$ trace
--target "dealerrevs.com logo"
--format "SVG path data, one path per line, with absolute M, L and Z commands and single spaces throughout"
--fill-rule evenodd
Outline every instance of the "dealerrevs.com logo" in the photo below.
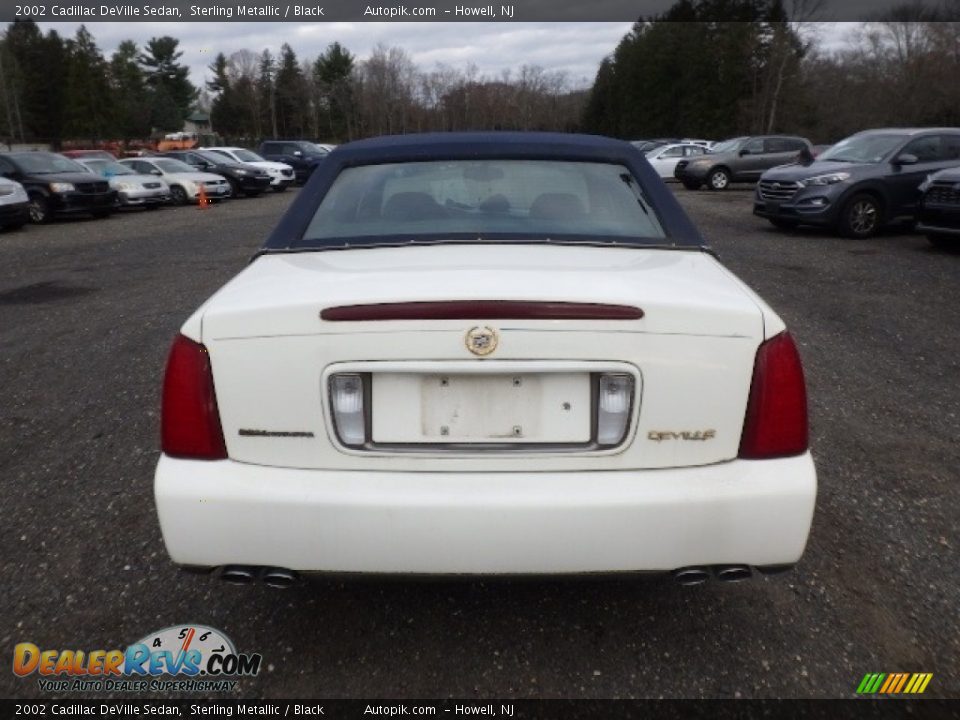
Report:
M 37 675 L 40 690 L 65 692 L 88 691 L 154 692 L 161 691 L 212 692 L 231 691 L 238 682 L 235 678 L 256 676 L 261 669 L 262 656 L 256 653 L 250 654 L 238 653 L 232 641 L 220 631 L 207 626 L 192 624 L 165 628 L 150 634 L 123 650 L 117 649 L 105 650 L 43 649 L 30 642 L 19 643 L 14 648 L 13 673 L 24 678 Z

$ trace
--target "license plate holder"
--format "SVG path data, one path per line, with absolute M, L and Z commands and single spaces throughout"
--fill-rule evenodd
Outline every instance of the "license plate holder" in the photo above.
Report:
M 589 372 L 557 372 L 553 373 L 477 373 L 455 374 L 373 373 L 371 387 L 372 417 L 372 439 L 375 444 L 587 444 L 592 436 L 592 381 Z

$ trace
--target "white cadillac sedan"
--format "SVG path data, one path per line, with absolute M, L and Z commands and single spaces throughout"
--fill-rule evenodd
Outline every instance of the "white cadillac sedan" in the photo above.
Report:
M 159 520 L 169 555 L 184 567 L 213 570 L 226 580 L 287 586 L 306 573 L 545 574 L 669 571 L 682 583 L 737 579 L 791 567 L 803 554 L 814 510 L 817 477 L 808 446 L 806 390 L 799 354 L 781 319 L 708 251 L 701 236 L 641 154 L 626 142 L 587 136 L 529 133 L 465 133 L 378 138 L 342 145 L 319 167 L 253 261 L 186 320 L 170 351 L 163 391 L 162 452 L 154 481 Z

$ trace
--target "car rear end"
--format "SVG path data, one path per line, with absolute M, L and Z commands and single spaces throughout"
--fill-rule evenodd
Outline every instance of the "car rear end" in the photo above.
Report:
M 545 248 L 540 253 L 479 247 L 446 254 L 451 264 L 437 264 L 436 249 L 364 250 L 359 257 L 286 256 L 260 258 L 188 322 L 171 355 L 164 394 L 164 454 L 155 475 L 158 510 L 168 551 L 179 564 L 209 567 L 277 567 L 299 572 L 526 574 L 679 570 L 697 579 L 710 568 L 778 567 L 793 564 L 803 552 L 813 510 L 816 479 L 807 446 L 803 378 L 794 346 L 778 320 L 707 255 L 625 250 L 610 263 L 607 250 Z M 462 267 L 497 268 L 498 284 L 518 300 L 505 309 L 481 300 L 486 273 Z M 529 287 L 546 266 L 568 289 L 546 301 Z M 487 356 L 471 350 L 471 333 L 492 331 L 497 347 Z M 298 281 L 275 282 L 293 265 Z M 403 287 L 407 302 L 384 304 Z M 690 291 L 684 301 L 672 297 L 677 284 Z
M 383 139 L 349 145 L 333 154 L 310 194 L 301 193 L 259 257 L 188 319 L 171 352 L 163 390 L 163 451 L 154 486 L 167 551 L 178 564 L 223 569 L 225 577 L 277 579 L 313 572 L 417 574 L 564 574 L 606 572 L 673 571 L 686 582 L 749 576 L 752 568 L 777 569 L 795 563 L 803 552 L 814 507 L 816 476 L 808 448 L 805 386 L 798 351 L 779 318 L 696 241 L 697 233 L 644 158 L 626 143 L 576 136 L 493 133 Z

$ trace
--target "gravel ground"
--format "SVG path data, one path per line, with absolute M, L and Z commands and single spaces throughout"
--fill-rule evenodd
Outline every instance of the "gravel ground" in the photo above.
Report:
M 72 221 L 0 234 L 0 494 L 3 591 L 0 595 L 0 651 L 27 640 L 44 648 L 121 649 L 154 629 L 191 621 L 220 628 L 245 652 L 262 652 L 267 670 L 237 686 L 242 697 L 850 697 L 865 672 L 934 672 L 927 695 L 960 697 L 960 578 L 958 512 L 960 333 L 952 318 L 960 285 L 960 255 L 932 251 L 921 236 L 894 232 L 872 241 L 848 241 L 813 232 L 781 233 L 750 214 L 750 194 L 742 189 L 719 193 L 676 191 L 727 265 L 749 283 L 782 315 L 800 344 L 807 368 L 820 489 L 812 536 L 803 562 L 792 573 L 740 583 L 681 588 L 665 577 L 590 581 L 443 582 L 319 581 L 287 591 L 231 586 L 177 571 L 164 554 L 150 488 L 157 455 L 159 383 L 169 340 L 196 306 L 244 265 L 295 193 L 232 202 L 203 211 L 192 207 L 128 213 L 103 221 Z M 41 696 L 35 678 L 23 680 L 0 671 L 0 696 Z

